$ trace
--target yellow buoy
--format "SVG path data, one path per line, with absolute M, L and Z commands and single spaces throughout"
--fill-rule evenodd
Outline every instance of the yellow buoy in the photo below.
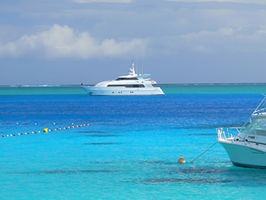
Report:
M 186 162 L 187 161 L 183 158 L 179 158 L 178 161 L 179 164 L 185 164 Z
M 43 131 L 44 133 L 48 133 L 48 128 L 44 128 Z

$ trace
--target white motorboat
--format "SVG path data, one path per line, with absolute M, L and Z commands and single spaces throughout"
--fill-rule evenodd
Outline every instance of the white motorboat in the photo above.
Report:
M 252 114 L 248 123 L 243 127 L 238 128 L 234 128 L 237 132 L 236 136 L 233 135 L 234 131 L 231 129 L 219 128 L 217 129 L 218 137 L 218 142 L 224 147 L 228 154 L 233 164 L 237 166 L 259 168 L 266 168 L 266 96 Z
M 164 93 L 160 87 L 155 87 L 156 83 L 156 81 L 152 80 L 149 78 L 150 74 L 137 74 L 135 71 L 134 63 L 133 63 L 129 74 L 124 76 L 120 76 L 115 80 L 108 81 L 104 81 L 99 83 L 94 86 L 89 86 L 83 87 L 90 95 L 111 96 L 124 96 L 131 95 L 129 96 L 140 95 L 164 95 Z

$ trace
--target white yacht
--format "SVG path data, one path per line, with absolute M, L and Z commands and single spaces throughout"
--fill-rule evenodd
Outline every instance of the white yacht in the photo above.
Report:
M 164 93 L 160 87 L 155 87 L 156 83 L 156 81 L 152 80 L 149 78 L 150 74 L 137 74 L 135 71 L 134 63 L 133 63 L 129 74 L 124 76 L 120 76 L 115 80 L 108 81 L 104 81 L 99 83 L 94 86 L 90 86 L 82 87 L 91 95 L 95 95 L 114 96 L 131 95 L 129 96 L 138 95 L 164 95 Z
M 230 129 L 220 128 L 217 129 L 218 137 L 218 142 L 224 147 L 228 154 L 233 164 L 237 166 L 247 167 L 262 168 L 266 168 L 266 96 L 252 114 L 248 123 L 243 127 L 239 128 L 235 128 L 236 132 L 236 136 L 233 135 L 234 131 Z

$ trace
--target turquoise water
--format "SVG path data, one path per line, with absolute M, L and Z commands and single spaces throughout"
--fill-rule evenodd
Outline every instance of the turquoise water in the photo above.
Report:
M 214 85 L 208 84 L 193 84 L 181 85 L 183 84 L 177 85 L 170 85 L 164 84 L 166 85 L 159 85 L 163 90 L 167 94 L 231 94 L 229 93 L 238 94 L 260 94 L 266 92 L 266 84 L 212 84 Z M 27 87 L 0 87 L 0 95 L 43 95 L 48 94 L 53 95 L 82 94 L 86 94 L 85 90 L 78 86 L 49 86 L 45 87 L 37 86 Z
M 228 88 L 230 93 L 219 92 L 211 93 L 191 93 L 187 91 L 163 96 L 131 97 L 94 97 L 82 94 L 62 95 L 49 94 L 43 95 L 30 95 L 30 88 L 27 95 L 0 95 L 0 134 L 14 134 L 39 130 L 46 128 L 51 129 L 90 122 L 91 126 L 52 132 L 12 137 L 0 138 L 1 147 L 0 170 L 0 199 L 91 199 L 223 199 L 263 199 L 266 194 L 264 190 L 266 183 L 266 170 L 240 168 L 232 165 L 224 149 L 218 144 L 193 164 L 188 164 L 181 165 L 177 163 L 178 158 L 183 157 L 189 162 L 216 141 L 216 127 L 240 126 L 245 123 L 253 110 L 263 97 L 258 93 L 265 93 L 260 85 L 255 92 L 238 92 L 244 89 L 239 89 L 234 93 L 232 88 Z

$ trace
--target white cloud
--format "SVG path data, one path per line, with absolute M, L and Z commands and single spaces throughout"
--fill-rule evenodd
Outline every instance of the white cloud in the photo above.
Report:
M 176 2 L 192 3 L 210 2 L 231 3 L 243 3 L 258 4 L 266 4 L 266 1 L 264 0 L 169 0 L 167 1 Z
M 0 43 L 0 56 L 21 56 L 27 54 L 39 54 L 43 55 L 50 57 L 73 57 L 85 59 L 93 57 L 107 56 L 112 57 L 117 56 L 134 55 L 139 54 L 137 55 L 141 56 L 145 55 L 147 46 L 147 40 L 143 39 L 134 39 L 127 41 L 117 41 L 114 39 L 105 39 L 100 41 L 94 38 L 87 32 L 77 32 L 72 29 L 68 26 L 54 25 L 45 31 L 30 35 L 25 35 L 16 40 L 5 43 Z
M 130 3 L 133 1 L 131 0 L 74 0 L 75 2 L 80 3 Z

